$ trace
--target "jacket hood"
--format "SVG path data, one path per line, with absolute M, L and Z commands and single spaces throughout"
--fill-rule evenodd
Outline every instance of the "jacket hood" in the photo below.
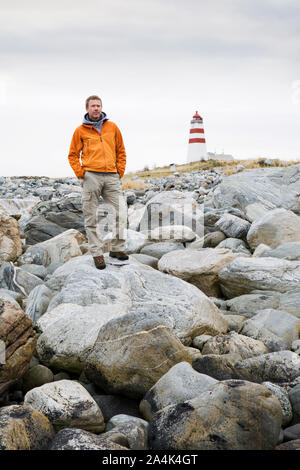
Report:
M 100 134 L 103 123 L 109 119 L 106 114 L 105 112 L 102 112 L 99 120 L 97 121 L 91 121 L 87 112 L 84 116 L 83 123 L 83 124 L 87 125 L 91 125 L 94 127 L 96 127 Z

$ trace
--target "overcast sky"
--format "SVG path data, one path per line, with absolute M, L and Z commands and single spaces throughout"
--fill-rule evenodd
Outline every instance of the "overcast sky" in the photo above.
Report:
M 67 157 L 73 132 L 82 121 L 85 110 L 84 103 L 87 96 L 97 94 L 103 98 L 103 109 L 122 131 L 127 153 L 127 172 L 149 167 L 186 162 L 190 120 L 197 109 L 203 118 L 208 151 L 233 154 L 237 158 L 252 158 L 265 157 L 287 159 L 300 159 L 299 130 L 300 106 L 300 0 L 105 0 L 53 0 L 49 2 L 31 0 L 6 2 L 0 0 L 0 75 L 1 175 L 74 176 Z

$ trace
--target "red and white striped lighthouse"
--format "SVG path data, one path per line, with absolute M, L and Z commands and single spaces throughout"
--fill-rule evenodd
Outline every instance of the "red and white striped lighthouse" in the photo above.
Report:
M 206 160 L 208 159 L 206 146 L 206 142 L 204 132 L 203 122 L 202 117 L 198 114 L 197 110 L 191 121 L 191 125 L 190 129 L 188 150 L 187 163 L 201 160 Z

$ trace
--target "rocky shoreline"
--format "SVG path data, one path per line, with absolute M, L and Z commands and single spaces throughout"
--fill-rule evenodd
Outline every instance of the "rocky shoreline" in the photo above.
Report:
M 130 255 L 129 261 L 119 262 L 108 257 L 112 225 L 109 209 L 101 200 L 99 207 L 99 230 L 105 238 L 106 270 L 97 270 L 88 251 L 81 207 L 81 182 L 75 178 L 0 178 L 0 449 L 15 450 L 43 449 L 58 450 L 142 450 L 277 450 L 300 449 L 300 165 L 244 170 L 240 168 L 230 176 L 225 176 L 220 168 L 173 174 L 167 177 L 145 178 L 147 189 L 123 191 L 129 208 L 126 249 Z

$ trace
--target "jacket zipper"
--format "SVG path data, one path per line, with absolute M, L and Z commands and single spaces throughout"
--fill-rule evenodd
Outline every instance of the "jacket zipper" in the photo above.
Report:
M 104 148 L 104 146 L 101 133 L 100 134 L 100 140 L 102 145 L 104 157 L 105 159 L 105 169 L 107 169 L 107 163 L 106 156 Z M 97 131 L 95 132 L 98 132 L 97 129 L 93 128 Z

